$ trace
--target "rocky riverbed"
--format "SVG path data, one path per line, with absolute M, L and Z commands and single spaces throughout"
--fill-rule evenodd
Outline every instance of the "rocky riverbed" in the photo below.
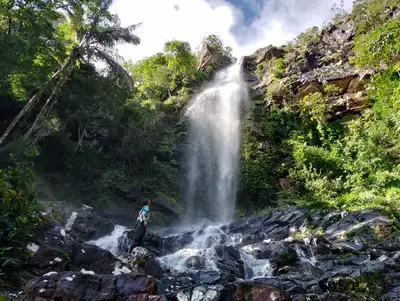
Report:
M 236 301 L 303 300 L 400 300 L 400 235 L 395 232 L 391 219 L 376 209 L 355 213 L 327 210 L 314 211 L 298 207 L 289 207 L 259 216 L 238 220 L 226 225 L 212 225 L 207 223 L 188 229 L 169 229 L 147 234 L 143 247 L 138 247 L 129 255 L 127 251 L 133 232 L 102 217 L 89 209 L 77 213 L 62 225 L 52 223 L 41 229 L 36 236 L 37 242 L 28 246 L 32 254 L 28 267 L 38 275 L 26 285 L 27 300 L 139 300 L 219 301 L 232 300 Z

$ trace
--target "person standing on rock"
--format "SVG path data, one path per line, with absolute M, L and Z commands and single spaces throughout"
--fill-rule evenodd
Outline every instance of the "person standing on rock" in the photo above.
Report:
M 138 217 L 136 221 L 135 231 L 133 244 L 131 246 L 130 250 L 130 254 L 134 248 L 141 245 L 146 232 L 147 227 L 151 217 L 152 212 L 151 214 L 150 207 L 151 203 L 150 199 L 146 199 L 143 203 L 144 206 L 143 206 L 138 215 Z

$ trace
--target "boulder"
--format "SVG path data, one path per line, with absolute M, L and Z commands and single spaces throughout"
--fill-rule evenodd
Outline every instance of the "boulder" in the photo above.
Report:
M 38 247 L 35 251 L 35 245 L 31 244 L 28 249 L 31 249 L 32 258 L 31 256 L 28 260 L 28 269 L 33 270 L 35 275 L 44 274 L 51 271 L 62 271 L 67 269 L 70 263 L 70 259 L 67 253 L 65 253 L 60 250 L 51 248 L 44 246 Z
M 74 244 L 71 257 L 71 263 L 77 270 L 83 269 L 95 272 L 97 274 L 106 274 L 111 275 L 114 270 L 115 265 L 118 261 L 111 252 L 100 248 L 97 246 L 78 242 Z
M 111 233 L 114 229 L 114 223 L 110 220 L 103 217 L 97 213 L 89 209 L 79 212 L 71 229 L 71 233 L 77 236 L 83 240 L 94 240 L 101 237 Z
M 171 253 L 176 248 L 173 248 L 173 240 L 169 241 L 165 244 L 164 239 L 150 231 L 146 231 L 143 241 L 143 247 L 147 249 L 153 256 L 161 256 L 167 253 Z M 122 254 L 128 255 L 131 246 L 133 242 L 135 230 L 126 230 L 122 236 L 118 237 L 118 251 Z
M 280 289 L 273 287 L 265 285 L 241 285 L 236 291 L 234 295 L 234 301 L 244 301 L 248 300 L 257 301 L 290 301 L 289 297 L 283 293 Z
M 128 264 L 129 268 L 136 272 L 144 273 L 152 276 L 158 279 L 163 278 L 163 271 L 159 262 L 153 256 L 148 250 L 143 247 L 135 247 L 132 251 L 128 258 Z
M 227 294 L 228 293 L 225 287 L 221 285 L 213 285 L 215 286 L 197 287 L 193 289 L 191 300 L 195 301 L 220 301 L 229 300 Z
M 71 233 L 60 225 L 56 223 L 46 223 L 39 227 L 34 235 L 34 239 L 38 245 L 52 249 L 56 249 L 69 254 L 71 253 L 73 248 L 73 244 L 77 241 L 79 241 L 79 238 Z
M 262 244 L 258 244 L 253 247 L 253 252 L 252 250 L 251 255 L 255 256 L 258 259 L 271 259 L 275 258 L 281 254 L 283 253 L 286 248 L 286 243 L 282 242 L 275 242 L 270 244 L 264 243 Z
M 284 50 L 275 46 L 271 45 L 268 46 L 257 50 L 250 57 L 257 65 L 261 63 L 269 61 L 273 59 L 274 58 L 279 58 L 283 57 L 284 53 Z
M 342 95 L 334 97 L 329 98 L 329 105 L 331 113 L 331 118 L 340 117 L 345 114 L 351 112 L 360 112 L 364 110 L 369 107 L 371 103 L 368 99 L 366 93 L 362 91 L 354 93 L 346 93 Z
M 241 258 L 240 254 L 238 250 L 232 246 L 228 246 L 220 245 L 215 248 L 216 263 L 217 267 L 221 270 L 229 273 L 233 275 L 237 278 L 244 279 L 245 274 L 244 263 Z
M 207 264 L 207 262 L 204 256 L 191 256 L 185 261 L 184 266 L 189 269 L 198 270 L 203 270 L 206 268 Z
M 199 53 L 200 59 L 198 65 L 198 69 L 201 70 L 206 70 L 210 68 L 215 71 L 222 69 L 232 64 L 232 62 L 230 58 L 223 55 L 219 52 L 210 46 L 206 43 L 204 43 L 201 48 L 200 52 Z
M 55 272 L 51 272 L 30 281 L 27 287 L 27 295 L 29 301 L 60 300 L 108 300 L 112 301 L 117 300 L 162 300 L 157 296 L 155 296 L 155 279 L 151 277 L 141 274 L 131 274 L 115 276 L 103 276 L 90 273 L 85 273 L 63 272 L 59 273 Z
M 300 87 L 296 95 L 296 99 L 299 100 L 303 99 L 305 96 L 314 93 L 321 92 L 321 90 L 318 84 L 316 83 L 309 83 L 305 85 Z

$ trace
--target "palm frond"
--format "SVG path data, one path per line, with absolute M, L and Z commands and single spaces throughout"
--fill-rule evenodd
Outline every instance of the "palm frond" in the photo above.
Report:
M 100 24 L 102 20 L 107 19 L 111 20 L 112 15 L 109 11 L 109 9 L 113 1 L 114 0 L 101 0 L 99 1 L 101 2 L 96 5 L 97 6 L 93 11 L 88 17 L 89 22 L 91 25 L 88 31 L 90 33 L 94 32 L 94 31 Z
M 126 70 L 114 59 L 112 55 L 108 54 L 106 51 L 101 49 L 97 47 L 93 47 L 92 50 L 92 54 L 98 59 L 104 62 L 110 67 L 112 71 L 120 75 L 125 81 L 131 90 L 133 87 L 133 82 L 132 78 Z
M 92 40 L 96 43 L 103 46 L 108 48 L 112 48 L 118 43 L 126 43 L 134 45 L 140 45 L 140 39 L 133 31 L 141 24 L 135 24 L 128 27 L 112 27 L 104 28 L 97 27 L 95 31 L 92 34 Z

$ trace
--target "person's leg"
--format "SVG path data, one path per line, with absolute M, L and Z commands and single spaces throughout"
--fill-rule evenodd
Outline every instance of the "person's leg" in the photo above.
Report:
M 143 222 L 139 222 L 141 223 L 136 227 L 133 244 L 131 245 L 130 254 L 134 248 L 141 245 L 142 241 L 146 231 L 146 227 L 145 227 Z
M 143 229 L 140 237 L 139 244 L 141 247 L 143 242 L 143 241 L 146 231 L 147 228 L 143 223 L 142 227 L 143 225 Z
M 129 250 L 129 254 L 131 253 L 134 248 L 138 246 L 137 238 L 137 234 L 140 226 L 140 221 L 136 221 L 135 227 L 134 229 L 133 240 Z

